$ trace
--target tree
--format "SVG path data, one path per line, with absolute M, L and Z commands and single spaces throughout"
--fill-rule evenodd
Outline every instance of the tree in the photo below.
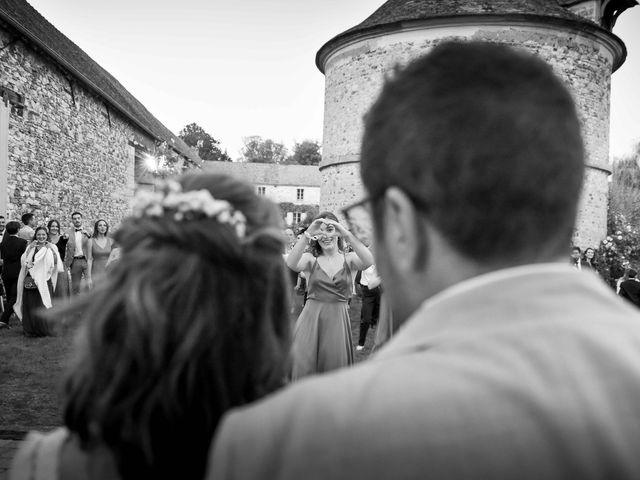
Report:
M 197 153 L 202 160 L 217 161 L 231 161 L 231 158 L 219 148 L 220 142 L 214 138 L 195 122 L 184 127 L 179 134 L 179 137 L 189 146 L 197 149 Z
M 610 210 L 614 215 L 621 214 L 625 216 L 629 222 L 636 224 L 640 224 L 640 167 L 638 163 L 640 159 L 640 143 L 637 147 L 637 154 L 633 156 L 616 161 L 613 166 L 610 187 Z
M 287 159 L 287 163 L 305 165 L 319 165 L 321 160 L 320 145 L 317 141 L 305 140 L 300 143 L 296 142 L 293 155 Z
M 244 161 L 258 163 L 284 163 L 288 156 L 287 150 L 285 146 L 270 139 L 263 140 L 260 136 L 252 136 L 243 138 L 244 146 L 242 149 L 242 154 Z

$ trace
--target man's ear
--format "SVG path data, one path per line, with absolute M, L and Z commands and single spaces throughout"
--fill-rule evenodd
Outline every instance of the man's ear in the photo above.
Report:
M 384 238 L 390 260 L 400 272 L 410 272 L 416 269 L 417 265 L 424 261 L 427 246 L 424 233 L 421 229 L 422 223 L 419 214 L 410 198 L 401 190 L 396 187 L 390 187 L 385 191 L 384 218 Z

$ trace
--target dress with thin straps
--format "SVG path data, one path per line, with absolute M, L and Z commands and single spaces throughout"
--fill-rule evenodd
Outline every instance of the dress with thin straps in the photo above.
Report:
M 317 258 L 312 267 L 308 280 L 308 293 L 307 302 L 295 325 L 292 350 L 293 360 L 292 379 L 296 380 L 305 376 L 329 371 L 353 364 L 353 351 L 350 322 L 347 302 L 350 296 L 352 287 L 351 273 L 345 257 L 342 268 L 331 278 L 318 264 Z

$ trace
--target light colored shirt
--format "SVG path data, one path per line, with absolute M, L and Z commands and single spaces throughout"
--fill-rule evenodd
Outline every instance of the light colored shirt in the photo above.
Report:
M 381 279 L 378 273 L 375 265 L 372 265 L 366 269 L 362 271 L 360 280 L 360 284 L 364 286 L 369 287 L 373 289 L 380 285 Z
M 79 257 L 84 255 L 82 247 L 83 232 L 81 231 L 75 231 L 75 248 L 74 257 Z
M 35 230 L 27 225 L 25 225 L 20 229 L 18 233 L 18 237 L 22 238 L 28 241 L 29 242 L 33 240 L 35 234 Z

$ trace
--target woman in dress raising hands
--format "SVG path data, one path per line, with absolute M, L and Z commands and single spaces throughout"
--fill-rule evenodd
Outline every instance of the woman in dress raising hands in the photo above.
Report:
M 287 258 L 287 266 L 297 272 L 305 272 L 308 279 L 308 293 L 307 302 L 295 325 L 292 352 L 292 378 L 295 380 L 308 375 L 330 371 L 353 363 L 353 348 L 347 302 L 352 292 L 352 272 L 368 268 L 374 261 L 369 249 L 340 224 L 332 212 L 322 212 L 313 221 L 303 236 L 299 239 Z M 345 240 L 352 246 L 353 252 L 345 253 Z M 311 253 L 304 253 L 308 243 L 311 248 Z

